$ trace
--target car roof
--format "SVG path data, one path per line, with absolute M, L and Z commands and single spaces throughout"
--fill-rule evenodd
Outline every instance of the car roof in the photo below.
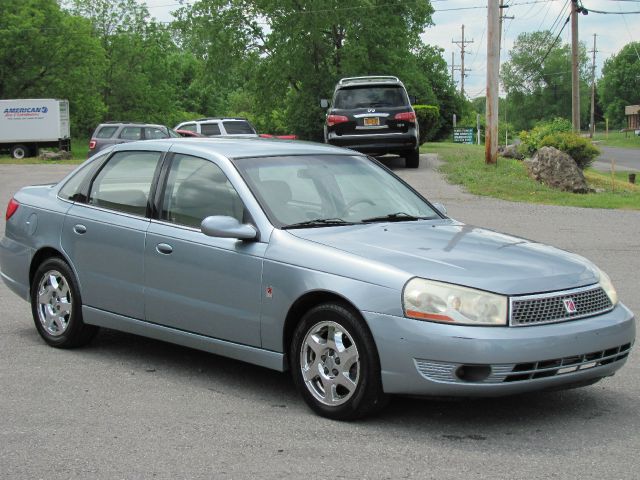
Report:
M 363 87 L 377 85 L 392 85 L 404 87 L 403 83 L 395 76 L 364 76 L 362 77 L 351 77 L 343 78 L 336 84 L 336 90 L 339 89 L 353 87 Z
M 108 121 L 110 122 L 105 122 L 99 125 L 99 127 L 106 126 L 131 126 L 152 127 L 156 127 L 169 128 L 164 125 L 139 122 L 130 122 L 112 121 Z
M 234 138 L 187 137 L 183 138 L 172 138 L 131 142 L 122 145 L 122 150 L 138 145 L 143 148 L 153 144 L 162 145 L 166 148 L 172 147 L 172 150 L 195 155 L 220 155 L 232 159 L 237 158 L 300 155 L 327 154 L 356 155 L 361 156 L 364 155 L 355 151 L 319 143 L 299 141 L 292 141 L 277 139 L 249 138 Z

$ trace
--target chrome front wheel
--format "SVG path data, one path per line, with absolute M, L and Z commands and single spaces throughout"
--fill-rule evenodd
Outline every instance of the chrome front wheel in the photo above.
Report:
M 356 390 L 360 377 L 360 365 L 358 349 L 350 333 L 338 323 L 330 321 L 323 321 L 312 326 L 305 336 L 300 354 L 300 367 L 305 384 L 310 393 L 321 403 L 328 406 L 335 406 L 343 404 L 351 398 Z
M 356 310 L 345 304 L 336 302 L 320 304 L 312 308 L 301 318 L 292 335 L 289 360 L 294 381 L 305 402 L 319 415 L 338 420 L 350 420 L 374 413 L 386 404 L 386 396 L 383 392 L 380 373 L 380 365 L 376 345 L 365 321 Z

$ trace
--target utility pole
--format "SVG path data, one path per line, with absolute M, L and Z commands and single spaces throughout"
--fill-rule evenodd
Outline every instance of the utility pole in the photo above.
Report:
M 498 90 L 499 78 L 500 50 L 500 9 L 497 0 L 488 0 L 487 37 L 487 74 L 486 97 L 486 116 L 485 139 L 485 164 L 497 164 L 498 129 L 498 108 L 499 94 Z
M 464 98 L 464 79 L 466 75 L 466 71 L 472 71 L 469 69 L 465 69 L 465 48 L 467 44 L 473 43 L 473 40 L 465 40 L 464 32 L 465 28 L 462 24 L 462 35 L 461 40 L 452 40 L 452 43 L 456 44 L 460 47 L 461 51 L 461 62 L 460 66 L 461 74 L 461 94 Z
M 589 134 L 590 138 L 593 138 L 595 131 L 595 123 L 594 119 L 595 111 L 595 73 L 596 65 L 595 63 L 597 50 L 596 47 L 596 40 L 597 34 L 594 34 L 593 46 L 592 55 L 592 73 L 591 96 L 590 123 L 590 130 Z
M 579 9 L 577 4 L 577 0 L 571 0 L 571 21 L 572 51 L 571 55 L 572 61 L 572 121 L 573 131 L 580 134 L 580 100 L 579 85 L 578 62 L 579 51 L 578 34 L 578 17 Z

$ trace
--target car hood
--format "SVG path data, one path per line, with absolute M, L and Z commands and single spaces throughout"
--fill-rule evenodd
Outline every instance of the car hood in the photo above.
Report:
M 595 283 L 599 280 L 597 267 L 580 256 L 528 240 L 448 220 L 432 222 L 420 221 L 416 222 L 384 223 L 338 227 L 292 230 L 288 232 L 300 238 L 330 247 L 405 271 L 409 275 L 462 285 L 508 295 L 528 294 L 575 288 Z

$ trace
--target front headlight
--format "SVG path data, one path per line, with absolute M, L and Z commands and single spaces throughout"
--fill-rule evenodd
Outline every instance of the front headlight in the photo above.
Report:
M 465 287 L 434 281 L 417 278 L 413 278 L 406 284 L 403 294 L 403 305 L 406 316 L 410 318 L 440 322 L 469 325 L 507 325 L 508 297 Z
M 618 302 L 618 296 L 616 291 L 609 276 L 603 271 L 599 269 L 599 274 L 600 278 L 599 281 L 600 285 L 603 289 L 609 298 L 611 302 L 614 307 Z

